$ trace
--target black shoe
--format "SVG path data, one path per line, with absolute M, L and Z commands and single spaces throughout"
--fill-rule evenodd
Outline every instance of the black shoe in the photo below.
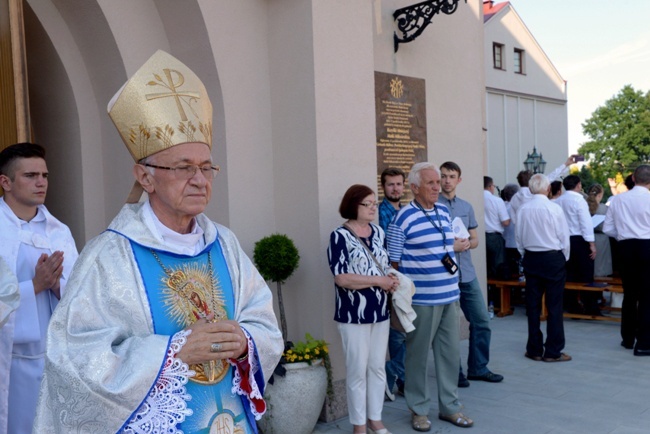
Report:
M 634 349 L 634 356 L 650 356 L 650 349 L 644 349 L 646 350 L 638 349 Z
M 620 345 L 624 347 L 626 349 L 633 349 L 634 347 L 634 343 L 626 343 L 625 341 L 621 341 L 621 343 Z
M 404 382 L 398 378 L 396 381 L 398 392 L 399 395 L 404 396 Z
M 489 371 L 486 371 L 488 372 L 482 375 L 469 375 L 466 377 L 470 380 L 475 380 L 488 382 L 493 383 L 497 383 L 503 381 L 504 377 L 502 375 L 493 373 Z
M 470 386 L 470 383 L 466 377 L 461 373 L 459 373 L 458 382 L 458 387 L 462 388 L 466 388 Z

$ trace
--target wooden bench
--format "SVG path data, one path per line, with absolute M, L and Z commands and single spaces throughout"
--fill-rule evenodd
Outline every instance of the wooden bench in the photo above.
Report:
M 502 317 L 514 314 L 514 310 L 511 306 L 511 288 L 525 288 L 525 281 L 511 280 L 506 280 L 488 279 L 488 285 L 495 287 L 499 291 L 500 297 L 500 308 L 496 309 L 497 313 L 497 317 Z
M 497 316 L 502 317 L 513 314 L 514 310 L 511 305 L 511 288 L 525 288 L 526 281 L 510 280 L 488 279 L 488 284 L 494 287 L 499 291 L 501 303 Z M 602 287 L 588 286 L 584 283 L 568 282 L 565 283 L 565 289 L 569 290 L 590 291 L 597 291 L 595 292 L 607 291 L 617 293 L 623 293 L 622 285 L 619 278 L 596 278 L 597 282 L 605 283 L 607 285 Z M 603 316 L 563 313 L 564 318 L 573 318 L 610 321 L 619 322 L 621 321 L 620 317 Z M 542 298 L 542 310 L 541 319 L 545 320 L 547 316 L 547 312 L 545 304 L 545 297 Z
M 623 293 L 622 285 L 619 285 L 603 281 L 596 280 L 596 282 L 602 283 L 606 285 L 601 287 L 591 286 L 586 286 L 588 285 L 583 283 L 567 282 L 565 284 L 565 289 L 571 290 L 588 291 L 598 292 L 607 291 L 614 293 Z M 600 315 L 592 315 L 569 313 L 566 312 L 562 315 L 566 318 L 588 319 L 606 321 L 621 322 L 621 318 L 617 317 Z

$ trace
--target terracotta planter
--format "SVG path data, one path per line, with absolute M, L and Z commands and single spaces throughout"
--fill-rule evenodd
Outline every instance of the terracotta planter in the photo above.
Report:
M 308 434 L 312 433 L 322 409 L 325 400 L 327 389 L 327 372 L 321 360 L 314 360 L 311 366 L 305 362 L 284 364 L 287 371 L 285 377 L 274 376 L 274 384 L 268 384 L 264 394 L 268 407 L 266 414 L 257 424 L 264 434 Z

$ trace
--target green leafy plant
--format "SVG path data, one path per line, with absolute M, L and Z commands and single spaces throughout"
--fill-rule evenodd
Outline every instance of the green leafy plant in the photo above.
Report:
M 281 234 L 274 234 L 263 238 L 255 243 L 253 260 L 263 278 L 277 283 L 278 304 L 280 312 L 281 328 L 283 338 L 286 348 L 287 338 L 287 330 L 286 319 L 282 295 L 281 286 L 294 272 L 298 267 L 300 258 L 298 250 L 293 242 L 287 235 Z
M 298 250 L 293 242 L 286 234 L 273 234 L 255 242 L 253 260 L 260 273 L 265 280 L 276 282 L 282 334 L 285 345 L 285 350 L 280 361 L 273 374 L 282 377 L 287 373 L 283 365 L 289 363 L 307 362 L 310 366 L 313 360 L 322 359 L 327 372 L 328 385 L 327 394 L 330 399 L 330 411 L 332 411 L 333 399 L 333 393 L 332 373 L 328 345 L 324 340 L 317 340 L 307 333 L 304 341 L 293 342 L 287 341 L 287 330 L 286 319 L 282 295 L 282 285 L 294 272 L 298 268 L 300 257 Z M 273 375 L 268 383 L 273 384 Z
M 288 363 L 299 362 L 306 362 L 311 365 L 312 360 L 328 358 L 329 351 L 327 344 L 324 340 L 315 340 L 308 332 L 305 336 L 305 341 L 301 341 L 294 343 L 292 347 L 287 349 L 283 354 L 284 361 Z

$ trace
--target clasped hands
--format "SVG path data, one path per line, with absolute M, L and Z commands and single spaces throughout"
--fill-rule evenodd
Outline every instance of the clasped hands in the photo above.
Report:
M 389 293 L 395 292 L 399 284 L 399 278 L 394 274 L 388 274 L 388 275 L 380 277 L 380 282 L 379 286 L 385 291 Z
M 60 299 L 60 281 L 63 270 L 64 253 L 61 251 L 56 251 L 49 255 L 43 253 L 39 258 L 35 267 L 35 274 L 32 280 L 35 294 L 37 294 L 50 288 L 54 294 Z
M 198 320 L 187 329 L 192 330 L 192 332 L 187 338 L 187 342 L 176 356 L 182 360 L 186 364 L 190 365 L 208 362 L 211 360 L 230 359 L 236 359 L 242 356 L 247 350 L 247 339 L 238 322 L 234 320 L 224 320 L 212 322 L 214 315 L 212 314 L 206 318 Z M 214 351 L 213 344 L 217 344 L 218 351 Z

